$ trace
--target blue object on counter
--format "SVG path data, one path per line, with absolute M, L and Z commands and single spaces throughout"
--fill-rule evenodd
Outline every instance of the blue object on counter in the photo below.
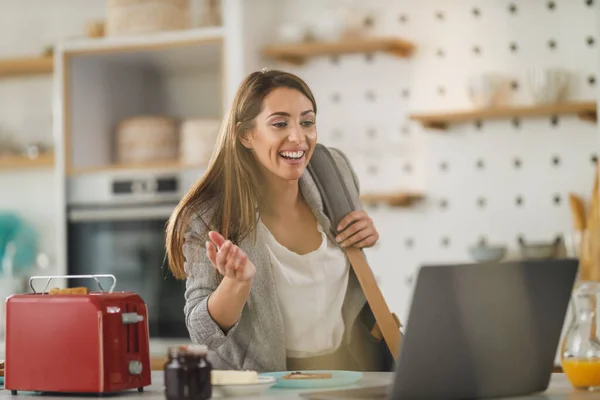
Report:
M 259 376 L 269 376 L 277 378 L 277 383 L 272 387 L 276 388 L 297 389 L 333 388 L 336 387 L 342 387 L 352 385 L 363 377 L 363 373 L 356 371 L 330 370 L 313 370 L 309 371 L 288 371 L 263 373 Z M 329 373 L 332 375 L 331 379 L 300 379 L 296 380 L 292 379 L 286 380 L 280 378 L 293 372 L 298 372 L 311 374 L 314 373 Z
M 4 271 L 5 261 L 12 261 L 12 274 L 27 270 L 35 266 L 38 246 L 38 236 L 35 229 L 14 213 L 0 212 L 0 268 L 4 276 L 9 271 Z M 10 258 L 11 254 L 7 254 L 8 244 L 14 245 L 14 252 Z

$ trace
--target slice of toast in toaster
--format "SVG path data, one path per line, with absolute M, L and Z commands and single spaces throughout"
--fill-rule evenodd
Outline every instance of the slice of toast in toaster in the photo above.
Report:
M 65 295 L 63 294 L 72 295 L 85 295 L 89 294 L 89 289 L 86 287 L 76 287 L 72 288 L 64 288 L 66 289 L 54 288 L 50 289 L 49 294 L 52 295 Z

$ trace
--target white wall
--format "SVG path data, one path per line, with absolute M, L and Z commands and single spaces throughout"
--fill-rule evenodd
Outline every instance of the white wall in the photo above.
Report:
M 573 75 L 569 93 L 570 100 L 597 100 L 600 81 L 592 85 L 587 81 L 591 75 L 598 81 L 598 2 L 589 7 L 585 1 L 555 1 L 551 10 L 546 0 L 522 2 L 503 0 L 467 1 L 460 0 L 442 1 L 378 0 L 353 3 L 375 19 L 368 34 L 397 36 L 413 41 L 417 48 L 413 57 L 406 59 L 377 54 L 370 61 L 363 55 L 342 55 L 336 62 L 326 57 L 314 59 L 299 68 L 263 59 L 263 66 L 291 70 L 307 80 L 316 94 L 319 110 L 317 124 L 321 142 L 340 147 L 348 153 L 359 175 L 363 191 L 422 190 L 427 198 L 423 204 L 411 209 L 370 209 L 381 235 L 380 246 L 368 252 L 371 264 L 381 279 L 381 287 L 392 309 L 406 316 L 413 285 L 411 279 L 420 264 L 471 261 L 467 249 L 482 237 L 493 243 L 509 245 L 512 256 L 518 256 L 517 237 L 522 234 L 527 241 L 551 240 L 558 234 L 570 234 L 572 224 L 568 201 L 569 191 L 589 198 L 592 189 L 593 165 L 590 158 L 598 152 L 596 126 L 572 117 L 561 117 L 555 127 L 550 118 L 522 119 L 518 129 L 510 120 L 484 121 L 481 130 L 472 123 L 457 125 L 444 132 L 428 131 L 408 119 L 408 113 L 438 110 L 446 111 L 470 107 L 465 82 L 472 73 L 497 72 L 517 82 L 518 88 L 511 91 L 510 104 L 528 104 L 526 72 L 533 67 L 556 67 L 568 69 Z M 290 0 L 275 21 L 309 22 L 329 7 L 350 3 L 342 0 Z M 513 165 L 517 157 L 522 163 L 519 169 Z M 553 49 L 547 44 L 553 39 L 558 45 Z M 515 205 L 518 196 L 523 198 L 522 206 Z M 511 51 L 511 42 L 517 43 L 517 51 Z M 484 207 L 478 207 L 479 198 L 486 202 Z M 483 160 L 484 168 L 477 168 L 478 160 Z M 554 204 L 554 196 L 560 196 L 560 204 Z M 593 45 L 587 45 L 588 36 L 594 39 Z M 512 3 L 517 6 L 514 13 L 509 10 Z M 373 128 L 376 133 L 374 138 L 368 135 Z M 551 162 L 556 155 L 560 165 Z

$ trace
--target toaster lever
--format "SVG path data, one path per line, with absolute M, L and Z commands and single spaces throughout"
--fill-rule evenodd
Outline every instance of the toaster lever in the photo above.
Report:
M 125 324 L 133 324 L 138 322 L 142 322 L 145 318 L 141 315 L 136 313 L 123 313 L 122 316 L 122 323 Z

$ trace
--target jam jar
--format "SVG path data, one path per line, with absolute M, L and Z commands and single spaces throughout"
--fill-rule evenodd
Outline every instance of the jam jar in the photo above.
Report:
M 211 376 L 212 366 L 207 359 L 208 350 L 206 346 L 198 345 L 191 345 L 169 348 L 168 360 L 164 367 L 164 375 L 165 393 L 167 400 L 209 400 L 212 396 L 212 391 Z

